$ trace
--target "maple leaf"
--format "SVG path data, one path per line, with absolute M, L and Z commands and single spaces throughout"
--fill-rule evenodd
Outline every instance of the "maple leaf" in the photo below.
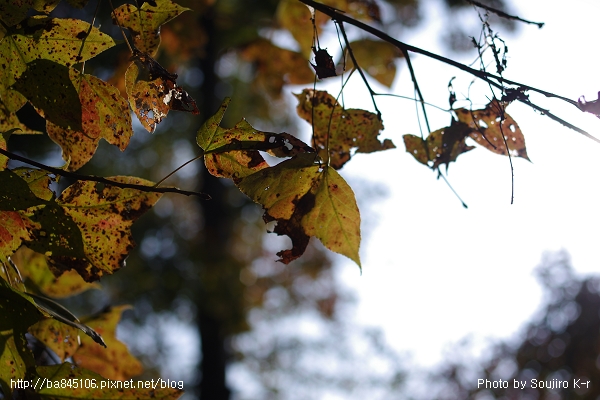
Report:
M 135 48 L 144 53 L 154 55 L 160 44 L 160 30 L 161 26 L 189 9 L 181 6 L 169 0 L 157 0 L 149 2 L 145 0 L 139 8 L 131 4 L 125 4 L 116 8 L 113 14 L 113 23 L 117 24 L 130 30 Z
M 314 131 L 313 142 L 317 147 L 319 154 L 323 160 L 329 160 L 329 165 L 336 169 L 340 169 L 352 157 L 353 152 L 368 153 L 390 149 L 395 147 L 391 140 L 387 139 L 380 143 L 378 136 L 383 129 L 383 125 L 376 114 L 360 109 L 345 109 L 341 107 L 334 97 L 324 91 L 316 91 L 307 88 L 301 93 L 296 95 L 298 101 L 297 112 L 299 116 L 312 124 Z
M 3 66 L 0 70 L 0 99 L 7 104 L 7 98 L 16 96 L 10 94 L 10 88 L 27 69 L 27 64 L 35 60 L 41 59 L 48 60 L 69 67 L 75 64 L 86 61 L 115 45 L 114 41 L 109 35 L 102 33 L 97 27 L 92 27 L 90 32 L 90 24 L 81 20 L 50 18 L 43 16 L 35 16 L 29 18 L 15 28 L 11 28 L 0 43 L 0 58 L 4 59 Z M 16 111 L 23 103 L 17 108 L 9 107 L 10 111 Z
M 102 375 L 103 377 L 114 380 L 126 380 L 141 373 L 143 369 L 141 363 L 133 356 L 129 352 L 125 344 L 124 344 L 116 338 L 116 328 L 123 312 L 131 307 L 127 305 L 109 308 L 98 315 L 86 318 L 82 318 L 82 322 L 89 326 L 101 335 L 110 351 L 106 351 L 102 346 L 95 342 L 91 338 L 85 337 L 81 337 L 81 344 L 73 355 L 73 360 L 77 365 Z
M 335 169 L 315 164 L 315 156 L 311 154 L 300 154 L 273 167 L 263 169 L 242 179 L 238 184 L 239 189 L 254 201 L 262 205 L 265 210 L 263 218 L 266 222 L 277 221 L 274 232 L 280 235 L 288 235 L 292 241 L 292 249 L 277 252 L 281 262 L 287 264 L 301 256 L 304 252 L 311 236 L 315 236 L 330 250 L 345 255 L 360 266 L 359 252 L 360 238 L 360 217 L 353 191 Z
M 91 75 L 83 74 L 71 69 L 69 73 L 69 78 L 77 96 L 81 123 L 79 129 L 75 129 L 58 125 L 47 119 L 47 131 L 50 138 L 62 148 L 62 157 L 68 163 L 67 169 L 71 171 L 77 170 L 92 158 L 98 146 L 100 139 L 104 139 L 109 143 L 115 145 L 122 151 L 126 149 L 133 134 L 130 115 L 128 106 L 117 88 Z
M 216 113 L 203 124 L 197 135 L 197 143 L 204 151 L 205 164 L 210 173 L 218 177 L 231 178 L 234 182 L 269 166 L 258 151 L 264 151 L 275 157 L 291 157 L 297 154 L 315 152 L 312 148 L 288 133 L 278 133 L 264 132 L 254 129 L 247 121 L 242 120 L 231 129 L 225 129 L 219 126 L 221 121 L 230 102 L 230 98 L 226 98 Z

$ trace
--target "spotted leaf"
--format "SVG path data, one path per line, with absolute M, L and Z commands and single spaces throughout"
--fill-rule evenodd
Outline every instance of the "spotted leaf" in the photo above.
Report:
M 329 165 L 336 169 L 340 169 L 352 156 L 354 151 L 361 153 L 368 153 L 395 148 L 391 140 L 386 139 L 382 142 L 377 138 L 383 128 L 383 124 L 375 114 L 364 110 L 356 109 L 345 109 L 341 107 L 334 97 L 324 91 L 317 91 L 306 89 L 301 93 L 296 95 L 298 100 L 297 113 L 301 117 L 313 125 L 314 132 L 313 141 L 316 145 L 322 160 L 329 160 Z

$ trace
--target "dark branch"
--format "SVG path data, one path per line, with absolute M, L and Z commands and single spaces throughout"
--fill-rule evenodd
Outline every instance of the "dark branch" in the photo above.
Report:
M 337 22 L 345 22 L 373 35 L 397 47 L 405 54 L 412 52 L 434 59 L 462 70 L 480 79 L 501 90 L 505 90 L 507 88 L 498 82 L 516 86 L 522 91 L 531 91 L 539 93 L 550 98 L 557 98 L 571 104 L 580 109 L 577 102 L 568 98 L 514 81 L 492 74 L 486 71 L 477 70 L 453 60 L 417 47 L 399 41 L 393 38 L 381 31 L 339 12 L 333 8 L 313 0 L 298 0 L 301 2 L 327 15 Z M 555 116 L 528 100 L 521 98 L 515 99 L 543 113 L 558 122 L 600 143 L 600 141 L 585 131 Z
M 538 26 L 538 28 L 541 28 L 546 24 L 542 22 L 535 22 L 524 19 L 517 16 L 512 15 L 505 13 L 506 12 L 491 7 L 474 0 L 464 0 L 477 7 L 484 9 L 497 15 L 500 17 L 512 20 L 517 20 L 529 24 L 533 24 Z
M 35 161 L 0 148 L 0 153 L 10 159 L 16 160 L 36 167 L 47 171 L 58 176 L 62 176 L 79 181 L 92 181 L 122 188 L 136 189 L 144 192 L 167 193 L 176 193 L 188 196 L 196 196 L 205 200 L 211 200 L 210 196 L 206 194 L 198 192 L 181 190 L 173 187 L 160 187 L 131 184 L 113 181 L 109 179 L 95 176 L 78 174 L 49 166 Z

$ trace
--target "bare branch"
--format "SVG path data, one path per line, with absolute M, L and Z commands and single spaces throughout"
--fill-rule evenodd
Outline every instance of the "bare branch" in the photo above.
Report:
M 145 192 L 166 193 L 176 193 L 188 196 L 196 196 L 204 200 L 209 200 L 212 198 L 207 194 L 198 192 L 181 190 L 173 187 L 160 187 L 131 184 L 113 181 L 109 179 L 95 176 L 78 174 L 43 164 L 0 148 L 0 154 L 1 154 L 11 159 L 19 161 L 47 171 L 58 176 L 62 176 L 79 181 L 92 181 L 122 188 L 137 189 Z
M 537 25 L 540 29 L 546 24 L 542 22 L 535 22 L 524 19 L 518 16 L 511 15 L 506 13 L 505 12 L 491 7 L 474 0 L 464 0 L 477 7 L 484 9 L 497 15 L 503 18 L 513 20 L 517 20 L 529 24 Z

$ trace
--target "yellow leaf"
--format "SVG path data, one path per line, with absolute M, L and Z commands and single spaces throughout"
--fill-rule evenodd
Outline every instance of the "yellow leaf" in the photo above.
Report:
M 397 57 L 402 57 L 400 50 L 395 46 L 383 41 L 365 39 L 350 42 L 350 46 L 357 61 L 362 70 L 370 75 L 380 83 L 388 87 L 392 86 L 397 70 L 395 61 Z M 355 67 L 350 56 L 346 56 L 347 62 L 346 69 L 349 70 Z
M 238 183 L 238 187 L 254 201 L 262 205 L 265 210 L 264 218 L 266 222 L 277 221 L 274 232 L 280 235 L 288 235 L 292 241 L 292 249 L 282 251 L 277 254 L 282 262 L 286 264 L 303 255 L 311 236 L 315 236 L 329 249 L 344 255 L 353 260 L 360 266 L 359 252 L 360 240 L 360 217 L 353 191 L 341 176 L 332 168 L 314 164 L 315 156 L 311 154 L 301 154 L 273 167 L 264 169 L 243 179 Z
M 336 169 L 340 169 L 351 157 L 354 150 L 360 153 L 367 153 L 395 148 L 391 140 L 387 139 L 380 143 L 378 136 L 383 128 L 383 124 L 375 114 L 361 109 L 343 109 L 333 96 L 324 91 L 317 91 L 306 89 L 301 93 L 296 95 L 298 101 L 297 112 L 299 116 L 312 124 L 314 131 L 313 141 L 317 146 L 320 155 L 323 160 L 329 160 L 329 165 Z
M 160 198 L 162 194 L 133 189 L 125 189 L 109 185 L 98 184 L 91 182 L 78 181 L 66 189 L 57 200 L 67 216 L 71 218 L 81 232 L 83 250 L 85 254 L 85 259 L 72 259 L 68 257 L 57 257 L 52 255 L 50 259 L 55 265 L 63 270 L 76 269 L 83 278 L 89 282 L 96 280 L 105 274 L 111 274 L 122 266 L 129 252 L 134 245 L 131 235 L 130 228 L 134 221 L 151 208 Z M 152 182 L 132 177 L 117 176 L 106 178 L 117 182 L 153 186 Z
M 181 6 L 169 0 L 156 0 L 156 8 L 145 2 L 140 9 L 129 3 L 116 8 L 113 15 L 113 23 L 116 24 L 115 15 L 120 25 L 130 30 L 133 40 L 133 45 L 140 51 L 154 56 L 160 44 L 160 27 L 183 12 L 190 9 Z
M 56 354 L 62 362 L 67 358 L 72 356 L 79 347 L 79 332 L 77 328 L 65 324 L 54 319 L 49 318 L 38 322 L 29 328 L 29 332 Z
M 91 318 L 82 318 L 81 322 L 89 326 L 102 336 L 107 346 L 105 348 L 86 336 L 81 336 L 81 344 L 73 356 L 74 362 L 80 367 L 85 368 L 102 375 L 103 377 L 114 380 L 127 380 L 142 373 L 142 367 L 140 362 L 130 354 L 126 346 L 116 338 L 116 329 L 121 317 L 122 312 L 132 307 L 128 306 L 118 306 Z

